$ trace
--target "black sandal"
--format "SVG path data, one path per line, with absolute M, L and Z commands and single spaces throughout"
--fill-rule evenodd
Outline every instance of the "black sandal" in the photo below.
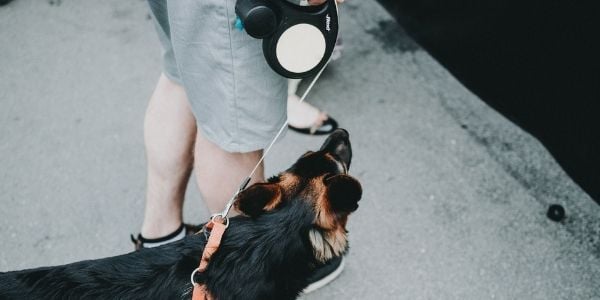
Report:
M 329 116 L 320 126 L 301 128 L 295 127 L 288 124 L 288 128 L 292 130 L 302 134 L 313 135 L 326 135 L 331 133 L 338 128 L 338 124 L 336 120 Z

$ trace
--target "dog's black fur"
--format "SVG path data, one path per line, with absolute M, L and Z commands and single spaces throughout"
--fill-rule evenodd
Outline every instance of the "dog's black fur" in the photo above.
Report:
M 331 135 L 319 152 L 307 152 L 288 170 L 271 179 L 266 183 L 255 184 L 240 194 L 235 206 L 245 215 L 229 219 L 230 223 L 219 249 L 212 257 L 206 271 L 196 276 L 195 281 L 205 283 L 211 295 L 216 299 L 295 299 L 307 284 L 307 278 L 315 267 L 333 257 L 342 255 L 347 251 L 346 228 L 347 215 L 356 210 L 362 192 L 360 185 L 356 180 L 345 174 L 351 162 L 351 150 L 347 132 L 340 129 Z M 67 265 L 4 273 L 0 273 L 0 299 L 90 299 L 190 299 L 191 295 L 190 275 L 197 266 L 207 239 L 202 234 L 187 237 L 181 241 L 157 248 L 147 249 L 115 257 L 79 262 Z

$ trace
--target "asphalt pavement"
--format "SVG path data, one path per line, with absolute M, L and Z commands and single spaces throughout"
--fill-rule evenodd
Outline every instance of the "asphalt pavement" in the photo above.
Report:
M 350 132 L 354 155 L 351 173 L 363 183 L 364 193 L 359 209 L 349 220 L 351 249 L 342 276 L 330 285 L 303 298 L 308 299 L 600 299 L 600 207 L 570 180 L 540 143 L 480 101 L 407 36 L 388 13 L 373 0 L 349 0 L 340 8 L 344 48 L 343 58 L 331 64 L 307 100 L 330 113 Z M 120 254 L 133 250 L 128 235 L 138 231 L 142 221 L 145 185 L 145 165 L 142 125 L 146 105 L 161 70 L 161 51 L 145 1 L 50 1 L 18 0 L 0 8 L 0 271 L 59 264 Z M 269 175 L 287 168 L 304 151 L 317 148 L 325 138 L 304 136 L 289 131 L 273 150 L 265 165 Z M 208 213 L 193 184 L 189 186 L 185 210 L 186 222 L 201 222 Z M 566 207 L 566 219 L 558 223 L 545 217 L 549 205 L 555 203 Z

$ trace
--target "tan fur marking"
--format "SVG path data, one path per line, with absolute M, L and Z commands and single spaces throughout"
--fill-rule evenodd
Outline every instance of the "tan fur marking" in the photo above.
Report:
M 280 187 L 276 185 L 275 185 L 271 188 L 275 190 L 275 196 L 267 203 L 263 209 L 266 211 L 270 211 L 274 209 L 281 203 L 282 199 L 282 191 Z
M 330 230 L 335 227 L 335 216 L 332 214 L 328 199 L 326 197 L 326 187 L 323 181 L 323 175 L 312 180 L 310 183 L 312 190 L 313 195 L 309 195 L 311 199 L 316 199 L 314 206 L 316 214 L 316 224 L 321 227 L 325 229 Z
M 342 228 L 337 228 L 336 230 L 328 231 L 323 232 L 317 229 L 311 229 L 309 232 L 309 238 L 311 242 L 314 252 L 315 258 L 321 262 L 325 262 L 337 256 L 341 256 L 347 248 L 347 238 L 346 231 Z
M 309 236 L 314 252 L 315 256 L 319 261 L 324 262 L 336 256 L 340 256 L 344 252 L 347 247 L 347 237 L 345 227 L 347 220 L 347 216 L 340 217 L 335 214 L 331 209 L 329 202 L 327 198 L 326 187 L 323 181 L 323 176 L 314 179 L 310 182 L 312 195 L 310 195 L 309 199 L 316 199 L 315 203 L 313 203 L 316 215 L 315 220 L 316 225 L 321 229 L 313 229 L 309 232 Z
M 286 173 L 284 173 L 280 175 L 278 184 L 279 184 L 284 194 L 283 196 L 287 198 L 289 194 L 295 193 L 295 192 L 298 187 L 300 180 L 300 179 L 296 177 L 297 176 L 292 174 Z

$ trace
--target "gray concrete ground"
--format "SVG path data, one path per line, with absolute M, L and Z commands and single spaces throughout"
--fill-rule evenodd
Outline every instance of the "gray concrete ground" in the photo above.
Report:
M 351 247 L 346 270 L 336 282 L 304 298 L 316 299 L 600 299 L 600 208 L 564 174 L 541 145 L 481 102 L 406 36 L 391 18 L 374 0 L 353 0 L 343 6 L 341 15 L 346 49 L 342 61 L 334 62 L 309 98 L 314 103 L 330 112 L 351 133 L 355 156 L 351 172 L 363 182 L 364 194 L 361 207 L 349 222 Z M 132 250 L 128 235 L 139 230 L 143 212 L 145 168 L 142 127 L 145 106 L 161 68 L 159 46 L 144 1 L 63 1 L 17 0 L 0 11 L 0 271 L 64 263 L 119 254 Z M 316 148 L 324 139 L 288 133 L 267 161 L 267 174 L 284 169 L 306 150 Z M 187 221 L 200 222 L 208 215 L 194 187 L 190 186 L 185 214 Z M 561 203 L 567 208 L 568 220 L 556 224 L 544 216 L 549 203 Z

